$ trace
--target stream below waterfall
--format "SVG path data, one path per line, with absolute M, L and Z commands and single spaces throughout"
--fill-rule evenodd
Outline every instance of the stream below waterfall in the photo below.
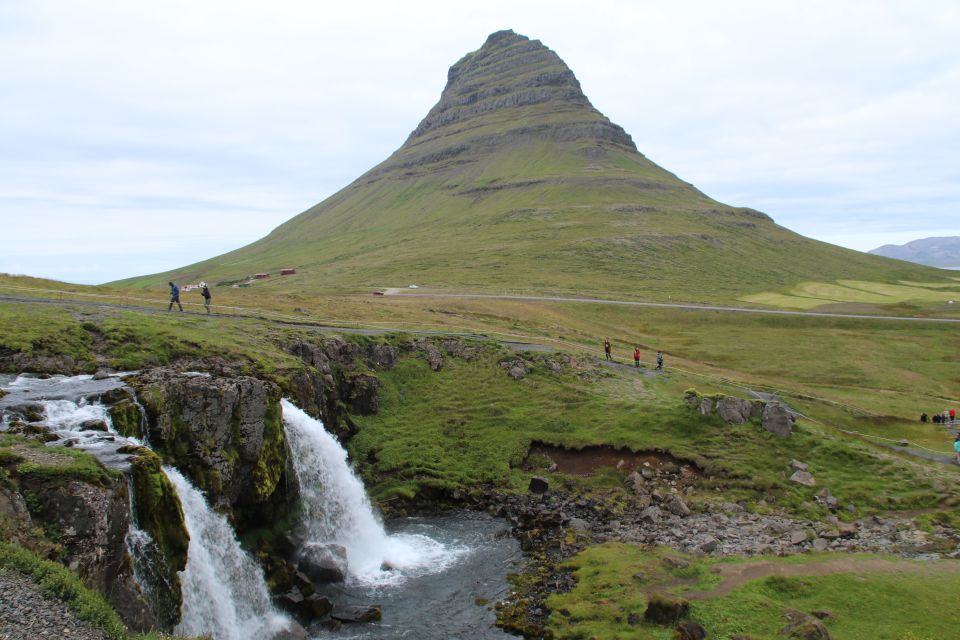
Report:
M 381 622 L 362 625 L 346 625 L 338 632 L 328 632 L 320 637 L 339 638 L 344 640 L 409 638 L 420 640 L 476 639 L 489 640 L 515 637 L 494 626 L 495 616 L 492 606 L 506 595 L 508 587 L 505 575 L 516 570 L 516 563 L 522 558 L 519 544 L 508 532 L 509 526 L 504 520 L 473 512 L 461 512 L 449 515 L 406 518 L 387 522 L 387 533 L 424 536 L 452 549 L 464 549 L 456 561 L 441 571 L 409 576 L 400 584 L 381 586 L 349 581 L 345 584 L 325 586 L 323 593 L 337 603 L 382 604 L 383 617 Z

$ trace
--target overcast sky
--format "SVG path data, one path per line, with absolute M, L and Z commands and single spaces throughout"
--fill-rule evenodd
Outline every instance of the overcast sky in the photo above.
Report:
M 489 33 L 508 28 L 541 41 L 566 60 L 595 106 L 627 130 L 645 155 L 722 202 L 764 210 L 778 223 L 810 237 L 861 250 L 936 235 L 960 235 L 960 1 L 939 1 L 605 1 L 363 2 L 203 0 L 89 0 L 0 0 L 0 271 L 93 284 L 173 268 L 242 246 L 340 189 L 398 148 L 439 97 L 450 65 L 482 44 Z

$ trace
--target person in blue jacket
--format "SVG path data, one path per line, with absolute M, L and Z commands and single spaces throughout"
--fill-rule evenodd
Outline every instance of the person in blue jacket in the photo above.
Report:
M 955 454 L 957 463 L 960 464 L 960 432 L 958 432 L 955 438 L 954 447 Z
M 178 305 L 180 311 L 183 312 L 183 308 L 180 302 L 179 295 L 180 291 L 178 286 L 173 282 L 167 282 L 170 287 L 170 292 L 171 298 L 170 303 L 168 307 L 168 311 L 171 311 L 174 303 Z

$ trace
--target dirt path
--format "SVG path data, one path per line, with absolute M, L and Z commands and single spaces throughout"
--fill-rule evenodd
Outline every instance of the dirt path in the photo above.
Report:
M 761 314 L 852 319 L 865 319 L 899 321 L 947 323 L 960 323 L 960 318 L 947 318 L 871 315 L 777 310 L 773 309 L 674 303 L 659 303 L 579 297 L 542 296 L 526 295 L 437 293 L 419 292 L 414 293 L 395 289 L 387 289 L 384 294 L 406 297 L 456 298 L 556 302 L 583 302 L 599 304 L 656 308 L 663 308 Z
M 928 575 L 947 573 L 960 573 L 960 561 L 924 561 L 890 560 L 878 558 L 860 559 L 849 557 L 838 557 L 825 560 L 800 564 L 787 564 L 780 562 L 768 561 L 748 562 L 744 563 L 716 564 L 714 568 L 723 580 L 714 590 L 685 593 L 683 597 L 690 600 L 700 600 L 721 597 L 748 582 L 772 576 L 790 577 L 809 576 L 819 576 L 849 573 L 920 573 Z

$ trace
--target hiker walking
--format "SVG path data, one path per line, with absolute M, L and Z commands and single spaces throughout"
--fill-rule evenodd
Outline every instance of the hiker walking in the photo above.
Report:
M 639 346 L 635 346 L 634 355 L 635 367 L 639 368 L 640 364 L 640 350 Z
M 920 422 L 923 423 L 927 423 L 928 421 L 928 415 L 924 412 L 922 412 L 920 418 Z
M 178 286 L 173 282 L 167 282 L 170 287 L 170 294 L 171 298 L 170 303 L 168 307 L 168 311 L 171 311 L 174 303 L 178 305 L 180 312 L 183 312 L 183 308 L 180 302 L 179 296 L 180 290 Z
M 660 371 L 664 370 L 663 369 L 663 355 L 662 351 L 658 351 L 656 357 L 657 365 L 656 369 Z
M 211 295 L 208 286 L 205 282 L 200 282 L 202 289 L 201 294 L 204 300 L 203 304 L 208 315 L 210 312 Z
M 605 359 L 612 362 L 611 347 L 610 339 L 607 336 L 604 341 L 604 345 Z
M 960 432 L 958 432 L 955 438 L 954 445 L 955 457 L 955 461 L 960 465 Z

